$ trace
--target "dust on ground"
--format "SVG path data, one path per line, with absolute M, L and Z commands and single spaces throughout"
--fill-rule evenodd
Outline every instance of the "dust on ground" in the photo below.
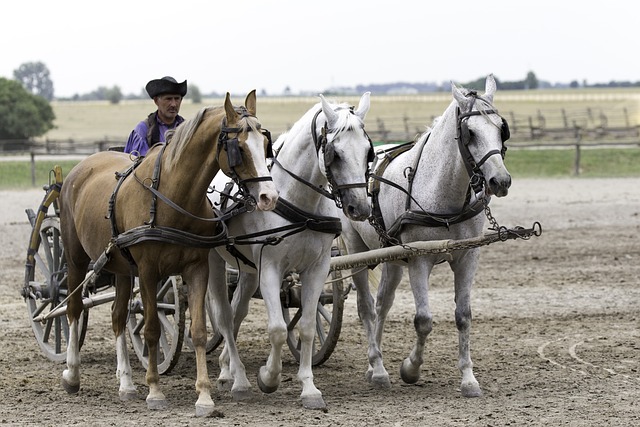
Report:
M 159 412 L 146 410 L 144 371 L 131 350 L 134 377 L 141 399 L 131 402 L 120 402 L 115 374 L 115 353 L 108 304 L 90 309 L 88 334 L 82 349 L 82 383 L 78 395 L 68 395 L 59 384 L 64 365 L 51 362 L 41 354 L 30 328 L 20 290 L 23 285 L 26 250 L 30 229 L 23 209 L 38 207 L 43 191 L 0 191 L 0 275 L 0 321 L 3 333 L 0 343 L 0 423 L 10 425 L 119 425 L 185 425 L 352 426 L 372 425 L 499 426 L 628 426 L 640 424 L 640 190 L 640 179 L 574 179 L 516 179 L 508 197 L 491 201 L 492 213 L 501 225 L 530 227 L 535 220 L 542 224 L 543 235 L 528 241 L 499 242 L 485 247 L 473 292 L 472 359 L 484 395 L 471 400 L 460 396 L 451 273 L 445 265 L 438 266 L 432 276 L 431 301 L 435 325 L 426 347 L 420 381 L 413 385 L 402 384 L 398 368 L 413 346 L 413 300 L 406 281 L 401 284 L 386 326 L 383 352 L 393 385 L 389 391 L 371 388 L 363 377 L 367 367 L 365 335 L 359 322 L 353 292 L 347 299 L 340 342 L 329 360 L 314 370 L 315 382 L 327 402 L 328 412 L 304 410 L 300 404 L 295 360 L 285 347 L 282 385 L 274 394 L 262 394 L 255 384 L 256 373 L 268 354 L 269 346 L 265 328 L 266 316 L 259 300 L 252 301 L 252 312 L 240 331 L 239 348 L 255 393 L 253 402 L 234 403 L 228 393 L 213 391 L 219 418 L 195 418 L 195 355 L 185 347 L 175 368 L 160 379 L 171 408 Z M 217 375 L 219 349 L 209 354 L 209 372 L 213 382 Z

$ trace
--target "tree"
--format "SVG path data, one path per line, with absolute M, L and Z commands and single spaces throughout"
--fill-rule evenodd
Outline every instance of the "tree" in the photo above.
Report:
M 190 84 L 188 87 L 188 92 L 186 96 L 189 99 L 191 99 L 193 104 L 198 104 L 202 103 L 202 95 L 200 90 L 198 86 L 194 84 Z
M 21 83 L 24 88 L 32 94 L 41 96 L 48 101 L 52 101 L 54 97 L 54 92 L 53 83 L 50 78 L 50 74 L 49 70 L 43 62 L 30 62 L 23 64 L 13 72 L 15 80 Z
M 525 89 L 537 89 L 539 85 L 538 80 L 534 73 L 530 70 L 527 74 L 525 81 Z
M 120 103 L 119 102 L 122 100 L 123 96 L 120 87 L 116 85 L 117 86 L 114 86 L 110 89 L 106 89 L 105 93 L 106 99 L 108 99 L 110 103 L 115 105 Z
M 0 140 L 5 139 L 28 139 L 34 137 L 43 135 L 54 127 L 53 123 L 55 119 L 55 115 L 48 101 L 42 97 L 30 93 L 18 82 L 14 80 L 10 80 L 0 77 L 0 118 Z

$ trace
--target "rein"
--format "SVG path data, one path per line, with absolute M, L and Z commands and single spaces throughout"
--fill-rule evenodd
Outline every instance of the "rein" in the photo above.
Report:
M 162 143 L 161 150 L 155 161 L 152 177 L 142 180 L 136 175 L 135 170 L 142 162 L 143 157 L 138 157 L 130 167 L 123 172 L 116 172 L 116 177 L 118 181 L 110 198 L 107 216 L 111 223 L 112 235 L 111 243 L 105 254 L 108 260 L 108 253 L 114 245 L 118 247 L 125 258 L 134 266 L 135 261 L 127 248 L 140 243 L 151 241 L 176 244 L 201 248 L 213 248 L 227 243 L 227 228 L 224 222 L 235 215 L 255 210 L 256 202 L 252 197 L 245 197 L 242 205 L 228 211 L 223 214 L 215 209 L 216 214 L 214 218 L 207 218 L 194 215 L 178 205 L 158 190 L 161 174 L 162 157 L 168 144 Z M 152 193 L 152 199 L 150 209 L 150 219 L 142 225 L 120 233 L 117 226 L 115 215 L 115 209 L 117 194 L 123 182 L 131 174 L 141 186 Z M 156 225 L 157 199 L 161 200 L 174 210 L 190 218 L 200 221 L 218 223 L 222 231 L 212 236 L 203 236 L 170 227 Z M 229 138 L 228 133 L 242 133 L 242 128 L 231 128 L 226 126 L 226 118 L 224 118 L 222 127 L 218 140 L 217 159 L 221 150 L 227 151 L 228 163 L 233 173 L 233 179 L 245 194 L 249 194 L 244 183 L 254 181 L 262 181 L 271 180 L 271 177 L 258 177 L 240 180 L 235 172 L 234 168 L 242 163 L 241 152 L 237 138 Z M 269 154 L 271 145 L 271 139 L 268 131 L 262 131 L 269 138 Z M 245 109 L 240 108 L 243 117 L 249 116 Z

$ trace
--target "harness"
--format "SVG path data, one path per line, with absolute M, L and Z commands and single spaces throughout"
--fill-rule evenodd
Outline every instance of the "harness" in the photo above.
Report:
M 454 224 L 460 223 L 472 218 L 482 212 L 487 206 L 489 197 L 478 198 L 471 204 L 472 193 L 477 194 L 481 193 L 484 188 L 485 180 L 480 168 L 490 156 L 499 154 L 504 158 L 507 149 L 505 143 L 510 137 L 507 121 L 502 117 L 501 133 L 502 145 L 502 150 L 492 150 L 485 154 L 479 162 L 475 161 L 468 147 L 471 141 L 471 134 L 467 126 L 467 121 L 469 117 L 476 115 L 498 114 L 496 110 L 472 111 L 461 114 L 459 108 L 456 108 L 456 138 L 463 161 L 470 178 L 470 182 L 463 206 L 459 212 L 454 214 L 442 214 L 428 212 L 420 207 L 419 203 L 412 195 L 414 177 L 423 151 L 429 139 L 430 134 L 420 139 L 413 167 L 408 167 L 405 175 L 407 179 L 407 189 L 383 177 L 384 172 L 392 160 L 414 147 L 416 142 L 412 141 L 383 152 L 384 156 L 379 166 L 375 161 L 371 168 L 376 174 L 371 173 L 369 189 L 372 199 L 372 214 L 369 220 L 377 231 L 385 246 L 393 245 L 395 238 L 406 224 L 410 224 L 431 227 L 449 227 Z M 405 210 L 386 231 L 378 199 L 380 186 L 376 181 L 384 183 L 398 189 L 406 194 Z M 473 97 L 472 107 L 478 97 L 476 91 L 470 91 L 467 96 Z M 421 210 L 410 209 L 412 200 Z
M 161 147 L 155 162 L 151 180 L 142 180 L 136 176 L 135 171 L 145 157 L 137 157 L 132 165 L 122 172 L 116 172 L 117 183 L 110 197 L 106 219 L 110 220 L 112 237 L 108 247 L 95 264 L 94 269 L 97 273 L 108 262 L 111 249 L 116 246 L 134 269 L 136 264 L 129 250 L 130 246 L 150 241 L 182 245 L 200 248 L 212 248 L 223 245 L 227 242 L 227 229 L 225 221 L 235 215 L 255 210 L 255 200 L 247 197 L 241 206 L 237 206 L 224 214 L 212 207 L 215 213 L 214 218 L 205 218 L 194 215 L 182 208 L 158 190 L 161 174 L 162 159 L 167 143 L 158 143 Z M 132 174 L 137 182 L 152 193 L 151 205 L 149 210 L 150 218 L 142 225 L 120 233 L 117 224 L 115 210 L 118 192 L 122 184 Z M 201 236 L 187 231 L 164 226 L 157 226 L 156 217 L 158 198 L 178 212 L 195 220 L 216 223 L 217 233 L 210 236 Z M 229 138 L 229 133 L 240 133 L 243 129 L 227 127 L 226 118 L 222 122 L 222 127 L 218 140 L 217 156 L 219 160 L 220 151 L 226 151 L 229 165 L 232 169 L 235 181 L 245 191 L 244 183 L 251 181 L 271 180 L 271 176 L 251 178 L 242 181 L 237 178 L 234 168 L 242 163 L 242 158 L 237 138 Z M 245 116 L 250 114 L 240 106 L 237 110 Z M 269 149 L 271 146 L 271 140 L 268 131 L 262 131 L 269 139 Z
M 331 234 L 337 237 L 342 233 L 342 226 L 340 218 L 320 215 L 299 208 L 280 196 L 273 211 L 291 223 L 288 225 L 235 237 L 229 237 L 226 249 L 231 254 L 246 265 L 256 268 L 255 264 L 241 253 L 235 245 L 259 244 L 268 245 L 276 245 L 289 236 L 307 230 Z M 322 110 L 318 110 L 314 116 L 311 125 L 311 132 L 317 154 L 322 153 L 325 161 L 325 173 L 330 186 L 330 191 L 315 185 L 286 169 L 277 159 L 277 154 L 273 158 L 273 164 L 279 167 L 293 178 L 325 197 L 335 202 L 337 207 L 341 208 L 340 190 L 348 188 L 367 187 L 367 182 L 338 185 L 335 181 L 329 167 L 334 156 L 332 143 L 327 141 L 327 133 L 331 133 L 327 128 L 326 122 L 320 131 L 320 138 L 318 138 L 317 125 L 317 119 Z M 237 203 L 240 199 L 235 195 L 230 194 L 233 184 L 229 183 L 221 193 L 221 209 L 226 212 L 228 203 L 232 200 Z M 368 154 L 368 161 L 372 162 L 375 156 L 372 142 L 367 134 L 371 147 Z M 272 234 L 287 232 L 279 237 Z M 260 241 L 256 239 L 264 236 L 268 236 Z M 353 114 L 353 107 L 349 108 Z M 236 205 L 231 203 L 230 208 Z

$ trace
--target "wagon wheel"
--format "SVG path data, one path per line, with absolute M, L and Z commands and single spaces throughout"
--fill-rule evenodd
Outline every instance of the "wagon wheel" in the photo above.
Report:
M 25 275 L 25 285 L 23 292 L 32 329 L 43 354 L 53 362 L 65 362 L 69 335 L 69 324 L 65 314 L 55 316 L 48 319 L 43 323 L 35 318 L 49 313 L 60 305 L 67 296 L 67 270 L 62 241 L 60 235 L 60 227 L 59 218 L 51 216 L 44 219 L 39 231 L 40 241 L 37 251 L 34 255 L 35 265 L 27 265 Z M 81 348 L 85 338 L 88 322 L 88 310 L 84 310 L 79 320 L 79 344 Z M 30 219 L 36 218 L 34 212 L 30 209 L 27 213 Z
M 337 344 L 341 330 L 344 308 L 345 294 L 341 271 L 337 270 L 330 273 L 329 278 L 318 303 L 316 317 L 316 332 L 313 344 L 312 366 L 319 366 L 329 359 Z M 287 342 L 290 350 L 298 363 L 300 362 L 301 344 L 298 332 L 296 327 L 302 314 L 302 308 L 300 302 L 300 283 L 290 289 L 289 299 L 290 303 L 288 307 L 283 301 L 283 315 L 288 329 Z M 338 248 L 333 248 L 332 255 L 340 254 Z
M 158 370 L 160 374 L 168 373 L 177 363 L 181 352 L 184 336 L 186 303 L 186 291 L 180 276 L 172 276 L 159 282 L 157 290 L 157 310 L 161 325 L 161 332 L 158 349 Z M 148 349 L 144 337 L 144 325 L 143 306 L 141 298 L 139 294 L 130 302 L 130 311 L 127 325 L 134 349 L 145 370 L 148 366 Z

